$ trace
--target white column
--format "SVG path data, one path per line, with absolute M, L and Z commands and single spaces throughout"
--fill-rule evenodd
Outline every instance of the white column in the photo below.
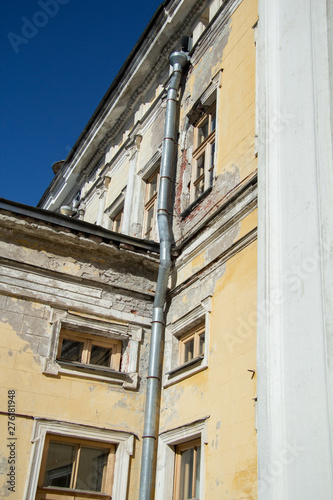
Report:
M 333 395 L 333 303 L 332 299 L 333 273 L 332 263 L 333 209 L 332 120 L 330 113 L 332 101 L 332 63 L 328 59 L 328 16 L 326 9 L 331 0 L 259 0 L 259 17 L 257 47 L 258 108 L 259 136 L 259 194 L 258 313 L 258 420 L 258 478 L 259 500 L 327 500 L 333 498 L 333 466 L 332 455 L 333 415 L 332 411 Z

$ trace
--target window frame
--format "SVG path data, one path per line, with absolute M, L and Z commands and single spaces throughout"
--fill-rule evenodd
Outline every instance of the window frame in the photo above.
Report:
M 151 240 L 156 241 L 157 213 L 157 203 L 159 187 L 160 177 L 160 166 L 158 166 L 149 177 L 145 182 L 146 185 L 145 190 L 144 218 L 143 225 L 143 233 L 142 235 L 143 239 Z M 153 210 L 152 224 L 151 227 L 148 227 L 148 215 L 151 210 Z M 151 195 L 150 190 L 152 185 L 156 178 L 156 190 Z M 149 238 L 146 236 L 151 236 Z
M 216 99 L 203 114 L 194 126 L 194 146 L 192 154 L 193 161 L 192 168 L 192 172 L 190 188 L 190 203 L 194 202 L 208 189 L 213 186 L 214 181 L 216 158 L 216 128 L 217 124 L 216 105 Z M 207 136 L 200 142 L 200 131 L 207 120 L 208 120 L 208 129 Z M 199 167 L 199 163 L 202 158 L 204 158 L 203 167 Z M 203 170 L 199 175 L 198 169 Z M 212 129 L 212 123 L 214 123 L 214 129 Z M 213 116 L 216 118 L 213 120 Z
M 206 445 L 208 441 L 208 426 L 209 416 L 206 416 L 201 419 L 173 429 L 160 433 L 158 437 L 157 455 L 157 463 L 164 464 L 164 466 L 158 468 L 156 472 L 155 491 L 155 500 L 173 498 L 175 482 L 175 463 L 177 447 L 179 445 L 189 443 L 197 440 L 201 440 L 200 475 L 200 493 L 199 498 L 202 500 L 205 498 L 205 477 Z
M 163 378 L 163 387 L 165 388 L 176 383 L 180 382 L 184 379 L 208 368 L 209 362 L 210 322 L 210 316 L 212 309 L 212 296 L 209 295 L 190 311 L 166 326 L 165 350 L 166 354 L 165 358 Z M 181 364 L 181 359 L 182 339 L 187 339 L 187 337 L 196 333 L 200 335 L 204 327 L 205 334 L 205 343 L 204 354 L 200 355 L 185 363 Z
M 188 362 L 193 361 L 201 356 L 204 356 L 204 352 L 200 352 L 200 337 L 202 334 L 206 334 L 206 326 L 204 321 L 198 325 L 192 328 L 187 332 L 181 335 L 179 342 L 179 366 L 181 366 Z M 185 359 L 186 350 L 186 344 L 194 339 L 193 356 L 190 361 Z
M 195 465 L 196 465 L 197 455 L 197 449 L 199 446 L 201 450 L 202 448 L 201 437 L 193 440 L 182 443 L 175 446 L 175 462 L 174 485 L 174 500 L 180 500 L 180 488 L 182 479 L 181 474 L 182 457 L 182 453 L 193 448 L 194 452 L 194 457 L 193 461 Z M 200 500 L 200 482 L 199 485 L 199 497 L 193 496 L 195 493 L 196 469 L 196 466 L 193 467 L 192 482 L 192 500 Z M 201 462 L 201 455 L 200 460 Z
M 125 322 L 121 323 L 114 318 L 109 320 L 102 318 L 87 316 L 83 316 L 79 313 L 65 311 L 57 308 L 51 308 L 50 334 L 47 357 L 44 359 L 42 371 L 44 375 L 57 377 L 61 374 L 83 378 L 97 380 L 118 385 L 122 385 L 123 388 L 132 390 L 138 388 L 139 380 L 139 374 L 138 370 L 139 362 L 139 345 L 142 339 L 143 327 L 150 328 L 150 324 L 148 319 L 140 318 L 140 324 L 136 322 L 128 323 L 128 317 Z M 119 372 L 100 365 L 85 365 L 80 363 L 60 361 L 58 360 L 59 338 L 63 330 L 69 330 L 72 332 L 80 332 L 94 335 L 94 338 L 100 337 L 105 340 L 116 341 L 121 341 L 122 345 L 122 360 Z
M 112 218 L 112 231 L 120 234 L 121 232 L 123 220 L 124 210 L 124 206 L 122 206 L 122 207 Z
M 113 473 L 112 496 L 118 500 L 126 500 L 128 492 L 128 483 L 130 459 L 134 453 L 134 441 L 135 435 L 128 432 L 97 428 L 90 426 L 75 424 L 66 422 L 52 421 L 44 419 L 36 419 L 34 421 L 31 439 L 32 447 L 27 483 L 24 495 L 24 500 L 36 500 L 36 495 L 41 465 L 44 453 L 46 435 L 49 434 L 60 436 L 64 439 L 71 438 L 77 438 L 81 440 L 88 440 L 92 442 L 100 442 L 106 444 L 115 445 L 115 461 Z M 90 494 L 88 498 L 105 499 L 105 495 L 98 493 L 96 494 Z M 66 500 L 66 497 L 62 496 L 62 500 Z
M 111 500 L 112 494 L 113 473 L 115 462 L 115 445 L 105 442 L 61 436 L 48 433 L 45 438 L 43 453 L 37 487 L 36 500 L 40 498 L 47 500 L 53 498 L 58 495 L 65 500 L 67 496 L 74 499 L 89 495 L 90 498 L 102 496 L 107 500 Z M 109 449 L 107 468 L 103 482 L 105 487 L 103 491 L 98 492 L 93 490 L 84 490 L 76 488 L 77 478 L 81 455 L 80 451 L 82 447 L 94 448 Z M 71 472 L 71 487 L 44 486 L 44 480 L 50 442 L 57 442 L 63 444 L 72 444 L 77 446 L 77 448 L 73 462 L 73 468 Z
M 120 371 L 120 366 L 122 347 L 122 343 L 120 340 L 116 340 L 112 338 L 108 338 L 69 330 L 63 328 L 60 333 L 57 356 L 57 361 L 59 362 L 77 363 L 81 365 L 98 367 L 103 368 L 107 368 L 103 365 L 98 365 L 90 363 L 90 359 L 92 347 L 94 345 L 111 349 L 110 364 L 109 368 L 115 371 Z M 81 361 L 72 361 L 61 358 L 61 354 L 63 342 L 66 339 L 81 342 L 83 343 L 83 347 L 81 355 Z

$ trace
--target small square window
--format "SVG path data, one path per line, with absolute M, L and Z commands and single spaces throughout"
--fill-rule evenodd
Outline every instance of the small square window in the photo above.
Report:
M 75 332 L 68 330 L 61 330 L 57 360 L 63 361 L 110 368 L 119 372 L 120 367 L 121 349 L 122 346 L 121 341 L 92 335 Z
M 198 326 L 194 328 L 189 332 L 187 332 L 180 337 L 180 353 L 179 351 L 180 359 L 180 365 L 187 363 L 199 357 L 204 355 L 205 345 L 205 324 L 203 323 Z

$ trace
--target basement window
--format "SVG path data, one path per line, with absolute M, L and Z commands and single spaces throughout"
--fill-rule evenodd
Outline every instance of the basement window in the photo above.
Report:
M 93 365 L 98 367 L 111 368 L 112 370 L 119 371 L 122 345 L 121 341 L 100 337 L 94 335 L 84 334 L 67 330 L 62 330 L 60 337 L 57 359 L 60 362 L 65 362 L 86 365 Z

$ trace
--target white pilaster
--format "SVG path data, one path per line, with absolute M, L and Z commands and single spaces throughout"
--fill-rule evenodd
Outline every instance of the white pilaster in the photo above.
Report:
M 121 233 L 132 235 L 131 234 L 131 223 L 133 219 L 133 202 L 135 186 L 135 180 L 137 164 L 138 157 L 142 136 L 140 135 L 136 135 L 134 140 L 134 144 L 131 145 L 129 149 L 130 160 L 128 178 L 125 201 L 124 206 L 124 210 Z
M 333 217 L 332 119 L 330 112 L 332 101 L 332 64 L 328 58 L 328 15 L 326 9 L 331 0 L 259 0 L 259 18 L 257 48 L 258 105 L 259 131 L 259 161 L 258 352 L 258 448 L 259 500 L 327 500 L 333 497 L 332 453 L 333 415 L 332 411 L 333 391 L 332 371 L 333 361 L 333 305 L 332 301 L 333 271 L 332 257 Z

